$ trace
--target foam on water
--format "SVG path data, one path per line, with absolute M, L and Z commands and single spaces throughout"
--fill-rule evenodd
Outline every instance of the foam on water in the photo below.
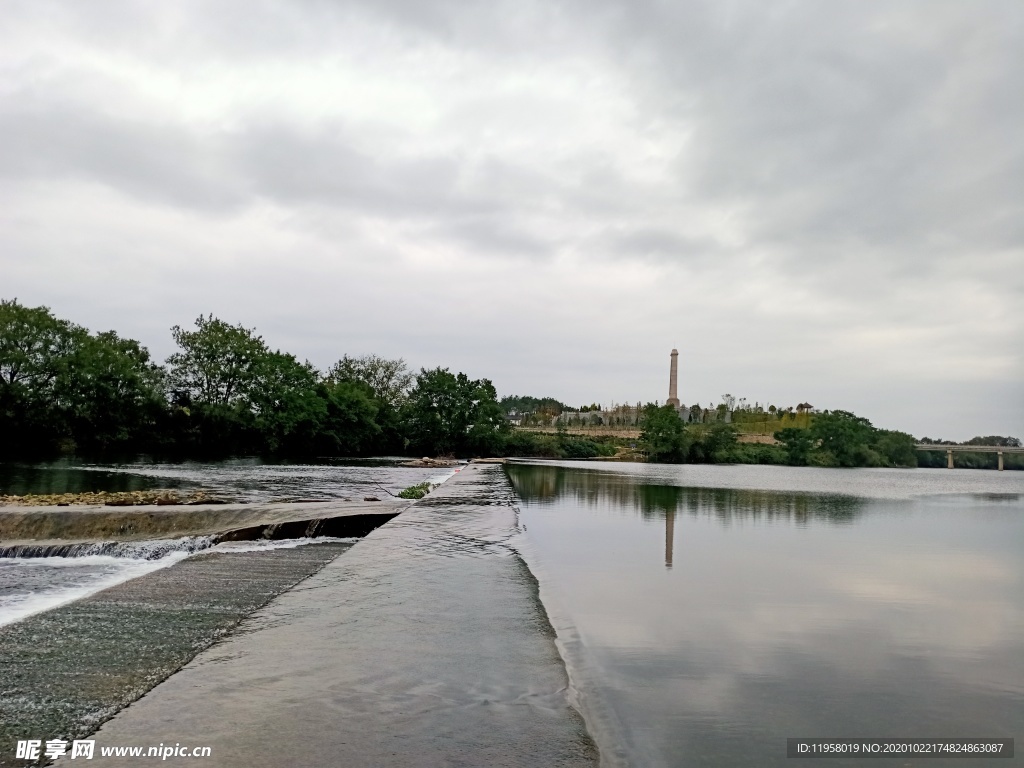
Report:
M 214 545 L 213 537 L 185 537 L 176 539 L 135 542 L 103 542 L 69 545 L 56 556 L 35 556 L 30 551 L 24 556 L 0 556 L 0 627 L 27 617 L 91 595 L 108 588 L 170 566 L 200 552 L 242 553 L 294 548 L 314 543 L 337 542 L 351 543 L 359 539 L 329 537 L 229 542 Z
M 293 539 L 223 542 L 213 547 L 210 551 L 215 552 L 238 553 L 275 550 L 280 549 L 290 549 L 310 544 L 333 543 L 354 543 L 360 541 L 358 537 L 303 537 Z
M 157 559 L 122 557 L 107 555 L 86 555 L 75 557 L 2 558 L 0 562 L 0 626 L 12 623 L 27 617 L 88 596 L 126 581 L 169 566 L 190 556 L 190 550 L 170 551 Z
M 197 553 L 207 551 L 231 553 L 253 552 L 293 548 L 315 543 L 337 542 L 352 543 L 359 539 L 327 537 L 227 542 L 216 544 L 210 535 L 131 542 L 107 541 L 61 545 L 0 547 L 0 627 L 27 617 L 91 595 L 116 585 L 175 564 Z M 432 484 L 442 484 L 462 469 L 464 465 L 424 478 Z M 310 468 L 261 468 L 262 471 L 285 473 L 296 471 L 308 473 Z

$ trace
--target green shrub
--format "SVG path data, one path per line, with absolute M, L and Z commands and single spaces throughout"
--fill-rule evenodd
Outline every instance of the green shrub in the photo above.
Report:
M 399 492 L 398 497 L 404 499 L 408 499 L 417 500 L 422 498 L 430 492 L 434 486 L 428 482 L 424 482 L 419 484 L 409 487 Z

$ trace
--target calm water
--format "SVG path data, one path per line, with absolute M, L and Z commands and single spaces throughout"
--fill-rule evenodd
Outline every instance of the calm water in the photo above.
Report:
M 520 498 L 525 553 L 541 584 L 541 594 L 558 630 L 584 708 L 606 757 L 636 766 L 737 766 L 850 765 L 853 761 L 786 760 L 786 737 L 1016 737 L 1018 756 L 1024 748 L 1024 473 L 938 470 L 835 470 L 753 467 L 564 464 L 509 464 L 507 470 Z M 1015 760 L 880 760 L 868 765 L 1019 765 Z

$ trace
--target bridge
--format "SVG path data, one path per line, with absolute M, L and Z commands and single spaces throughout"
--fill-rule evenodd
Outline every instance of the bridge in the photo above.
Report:
M 1004 471 L 1004 453 L 1024 454 L 1024 447 L 969 445 L 953 445 L 929 444 L 916 444 L 915 449 L 919 451 L 945 451 L 947 455 L 947 468 L 954 469 L 954 460 L 953 456 L 955 452 L 978 453 L 998 453 L 998 470 Z

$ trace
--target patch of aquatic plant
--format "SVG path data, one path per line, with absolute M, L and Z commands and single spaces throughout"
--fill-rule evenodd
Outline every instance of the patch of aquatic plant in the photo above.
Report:
M 422 498 L 430 492 L 435 486 L 428 482 L 424 482 L 419 484 L 408 487 L 397 494 L 398 498 L 418 500 Z

